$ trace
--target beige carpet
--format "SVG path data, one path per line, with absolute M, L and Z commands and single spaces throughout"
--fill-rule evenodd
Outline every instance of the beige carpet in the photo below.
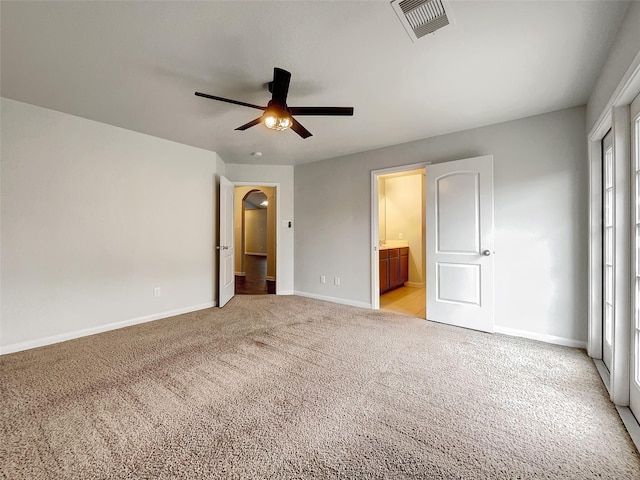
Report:
M 498 335 L 481 334 L 396 314 L 347 307 L 298 297 L 248 296 L 234 298 L 223 310 L 212 309 L 1 357 L 1 402 L 0 477 L 10 479 L 165 479 L 403 478 L 446 479 L 640 479 L 640 458 L 609 400 L 593 364 L 583 351 Z

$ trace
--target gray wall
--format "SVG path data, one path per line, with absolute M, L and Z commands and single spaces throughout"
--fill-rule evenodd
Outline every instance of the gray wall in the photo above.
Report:
M 1 194 L 2 237 L 0 345 L 4 351 L 18 350 L 212 306 L 216 287 L 214 250 L 216 198 L 216 170 L 223 165 L 215 153 L 31 105 L 2 98 L 2 185 Z M 161 287 L 161 297 L 154 297 L 154 287 Z
M 435 163 L 490 154 L 494 156 L 495 206 L 495 270 L 496 326 L 535 335 L 585 341 L 587 337 L 587 184 L 585 128 L 585 106 L 556 112 L 295 167 L 295 197 L 297 227 L 295 233 L 295 292 L 328 297 L 355 304 L 370 305 L 371 211 L 371 170 L 428 161 Z M 320 284 L 319 275 L 326 275 L 328 280 L 340 275 L 342 285 Z
M 587 127 L 590 132 L 605 108 L 625 74 L 634 60 L 640 53 L 640 2 L 634 1 L 630 5 L 625 17 L 617 33 L 613 44 L 602 69 L 596 84 L 590 96 L 587 107 Z

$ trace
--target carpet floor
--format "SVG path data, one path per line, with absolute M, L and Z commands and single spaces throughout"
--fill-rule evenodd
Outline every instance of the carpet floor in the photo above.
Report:
M 349 307 L 295 296 L 237 296 L 223 309 L 210 309 L 0 357 L 0 477 L 8 479 L 287 479 L 292 478 L 419 479 L 640 479 L 640 457 L 608 397 L 592 361 L 584 351 L 499 335 L 491 335 L 438 324 L 398 314 Z

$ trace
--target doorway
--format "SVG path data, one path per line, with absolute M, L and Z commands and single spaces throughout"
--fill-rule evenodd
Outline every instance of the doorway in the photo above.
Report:
M 640 312 L 638 307 L 640 296 L 640 226 L 640 183 L 640 141 L 640 104 L 636 82 L 636 87 L 627 86 L 614 98 L 612 107 L 603 113 L 589 135 L 590 202 L 589 323 L 588 354 L 592 357 L 614 404 L 636 445 L 640 445 L 640 425 L 637 420 L 640 404 Z
M 375 180 L 377 189 L 378 247 L 379 274 L 378 299 L 380 309 L 405 314 L 426 319 L 426 278 L 425 255 L 426 246 L 425 191 L 425 167 L 410 168 L 402 170 L 377 174 Z
M 416 210 L 418 218 L 412 222 L 421 226 L 421 236 L 419 244 L 426 298 L 424 303 L 425 309 L 417 312 L 432 321 L 483 331 L 494 332 L 494 293 L 493 155 L 475 157 L 433 164 L 428 163 L 384 170 L 372 171 L 372 226 L 371 275 L 372 309 L 379 309 L 384 303 L 380 294 L 405 286 L 411 281 L 408 275 L 403 278 L 403 260 L 411 256 L 411 245 L 404 236 L 405 232 L 392 230 L 389 223 L 395 211 Z M 391 196 L 389 179 L 402 178 L 413 170 L 421 177 L 420 200 L 414 203 L 390 201 Z M 399 197 L 406 195 L 409 187 L 402 185 Z M 386 182 L 379 185 L 380 176 Z
M 276 188 L 268 186 L 235 186 L 234 214 L 235 234 L 235 293 L 241 295 L 276 294 Z

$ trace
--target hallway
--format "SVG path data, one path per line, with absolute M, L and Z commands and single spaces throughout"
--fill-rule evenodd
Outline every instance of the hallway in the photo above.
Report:
M 266 277 L 267 267 L 267 257 L 259 255 L 245 255 L 245 264 L 246 276 L 235 276 L 235 293 L 238 295 L 255 295 L 268 293 Z

